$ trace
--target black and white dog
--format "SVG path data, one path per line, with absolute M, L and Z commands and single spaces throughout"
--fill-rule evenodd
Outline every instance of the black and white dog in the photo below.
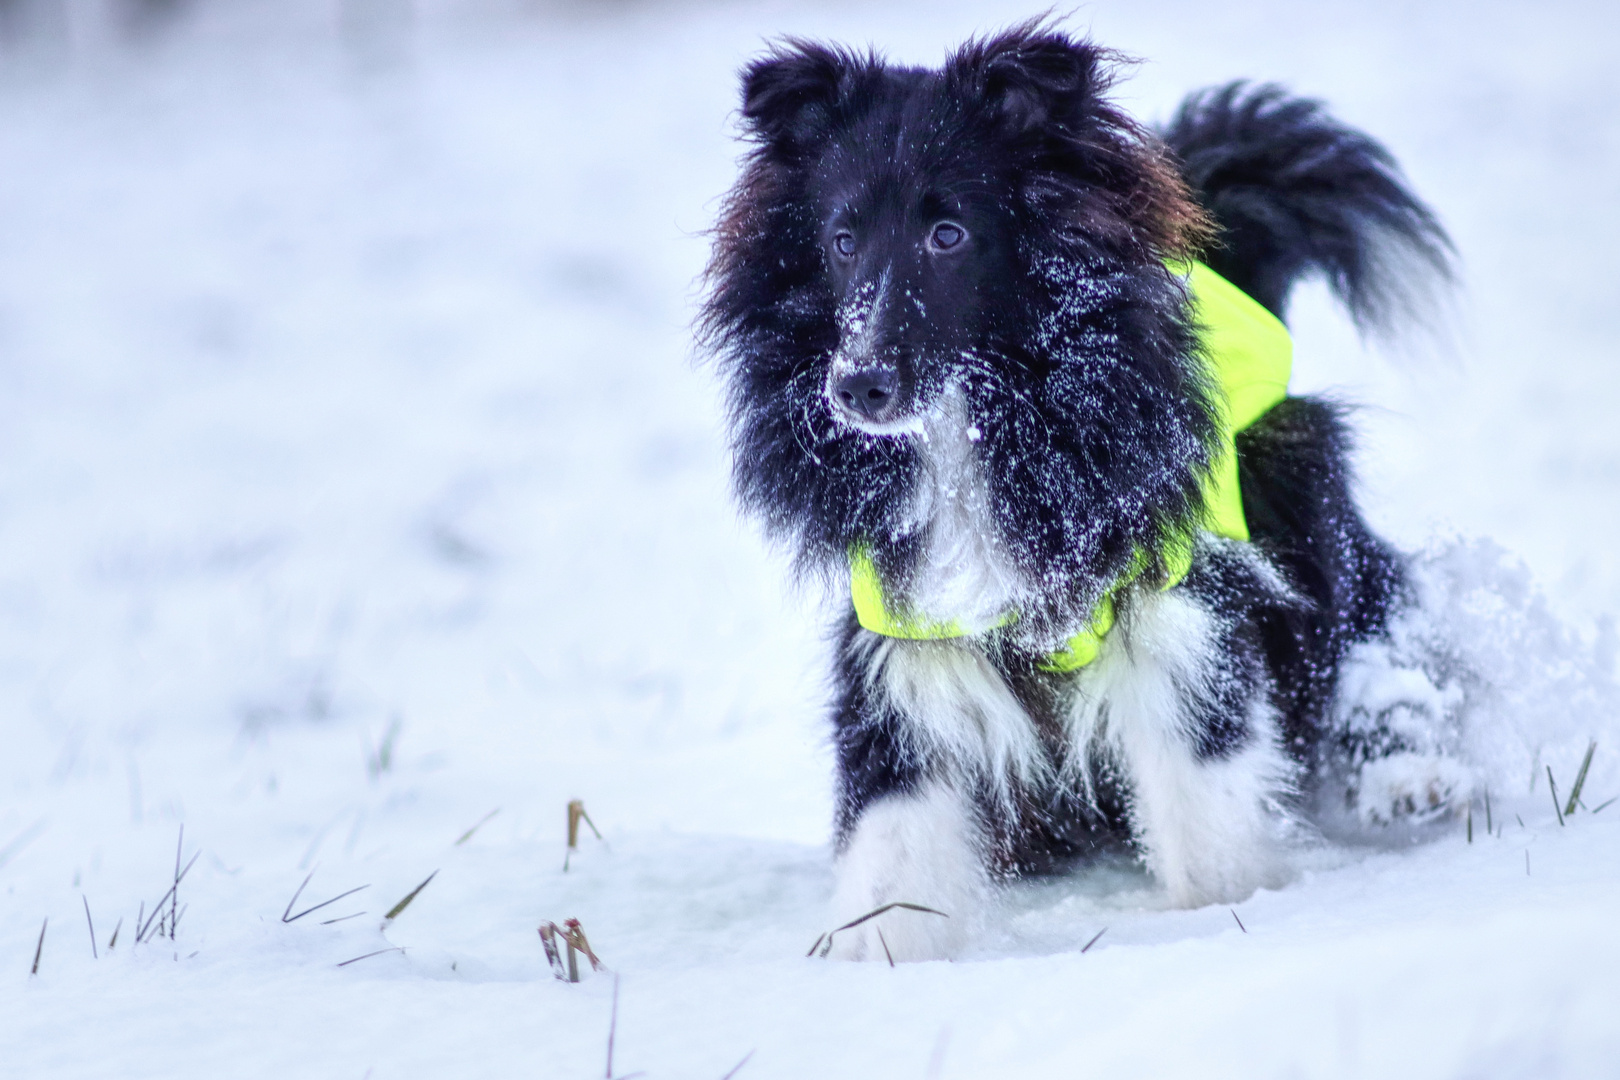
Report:
M 1423 727 L 1435 723 L 1426 675 L 1414 700 L 1346 701 L 1341 669 L 1352 650 L 1376 642 L 1407 597 L 1402 558 L 1369 531 L 1352 501 L 1341 411 L 1321 400 L 1289 396 L 1235 438 L 1247 541 L 1207 530 L 1206 477 L 1222 451 L 1222 408 L 1180 264 L 1198 258 L 1280 319 L 1295 281 L 1320 273 L 1364 327 L 1398 315 L 1409 290 L 1449 276 L 1450 242 L 1377 143 L 1277 88 L 1235 85 L 1193 96 L 1156 136 L 1108 102 L 1113 54 L 1040 22 L 962 46 L 939 71 L 893 66 L 874 56 L 792 40 L 744 71 L 742 114 L 754 146 L 717 226 L 703 334 L 727 381 L 739 500 L 796 551 L 800 570 L 838 582 L 855 575 L 856 601 L 836 638 L 835 742 L 839 773 L 837 914 L 854 916 L 895 900 L 929 905 L 953 917 L 885 916 L 885 944 L 897 959 L 946 956 L 961 945 L 996 878 L 1059 867 L 1108 848 L 1135 850 L 1178 906 L 1239 899 L 1277 877 L 1284 835 L 1324 806 L 1369 823 L 1447 814 L 1472 794 Z M 950 629 L 908 634 L 856 617 L 862 588 L 907 625 Z M 837 937 L 839 955 L 881 956 L 872 921 Z M 1092 629 L 1096 654 L 1065 665 L 1049 659 Z

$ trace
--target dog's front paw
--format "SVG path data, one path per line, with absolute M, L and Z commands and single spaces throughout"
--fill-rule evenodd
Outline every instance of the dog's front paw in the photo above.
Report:
M 865 809 L 837 863 L 837 883 L 832 908 L 834 931 L 826 955 L 838 959 L 903 962 L 950 958 L 960 951 L 982 919 L 988 888 L 976 831 L 958 794 L 940 785 L 916 793 L 888 796 Z M 902 905 L 862 920 L 889 905 Z
M 834 959 L 860 961 L 910 962 L 949 958 L 961 948 L 961 936 L 946 913 L 919 905 L 903 903 L 895 906 L 881 905 L 870 910 L 883 912 L 866 918 L 857 925 L 835 931 L 824 955 Z
M 1350 807 L 1364 827 L 1386 827 L 1398 823 L 1423 824 L 1462 814 L 1473 795 L 1473 779 L 1468 769 L 1456 760 L 1435 754 L 1395 753 L 1363 763 L 1349 792 Z

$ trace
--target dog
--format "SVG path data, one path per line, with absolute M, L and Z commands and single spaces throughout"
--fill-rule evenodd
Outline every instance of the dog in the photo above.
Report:
M 891 65 L 876 54 L 787 40 L 743 70 L 741 118 L 752 146 L 717 223 L 699 335 L 725 381 L 738 501 L 794 552 L 796 571 L 851 590 L 833 645 L 833 740 L 837 765 L 835 914 L 842 922 L 896 901 L 926 906 L 950 917 L 899 910 L 836 935 L 833 956 L 917 960 L 956 955 L 983 919 L 996 882 L 1119 851 L 1135 853 L 1177 907 L 1236 901 L 1284 879 L 1286 845 L 1308 821 L 1380 826 L 1448 815 L 1472 797 L 1467 774 L 1445 755 L 1449 687 L 1434 672 L 1382 648 L 1388 622 L 1412 600 L 1403 557 L 1368 528 L 1351 497 L 1350 432 L 1340 405 L 1287 394 L 1287 298 L 1300 279 L 1321 275 L 1363 330 L 1388 329 L 1419 293 L 1451 279 L 1453 245 L 1380 144 L 1281 88 L 1237 83 L 1192 95 L 1160 132 L 1139 124 L 1108 99 L 1121 57 L 1042 20 L 964 44 L 937 71 Z M 1238 338 L 1237 382 L 1231 384 L 1220 335 Z

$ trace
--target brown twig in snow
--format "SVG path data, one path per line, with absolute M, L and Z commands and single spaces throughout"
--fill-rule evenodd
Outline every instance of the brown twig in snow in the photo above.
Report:
M 568 871 L 572 853 L 577 850 L 579 825 L 582 820 L 588 825 L 599 841 L 604 839 L 586 811 L 582 800 L 574 799 L 567 804 L 567 846 L 563 871 Z

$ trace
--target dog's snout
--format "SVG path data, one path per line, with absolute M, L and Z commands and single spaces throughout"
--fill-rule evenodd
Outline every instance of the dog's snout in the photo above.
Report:
M 839 379 L 834 386 L 834 395 L 839 404 L 854 415 L 871 422 L 882 422 L 890 418 L 898 400 L 899 378 L 895 369 L 885 366 L 874 366 L 860 369 Z

